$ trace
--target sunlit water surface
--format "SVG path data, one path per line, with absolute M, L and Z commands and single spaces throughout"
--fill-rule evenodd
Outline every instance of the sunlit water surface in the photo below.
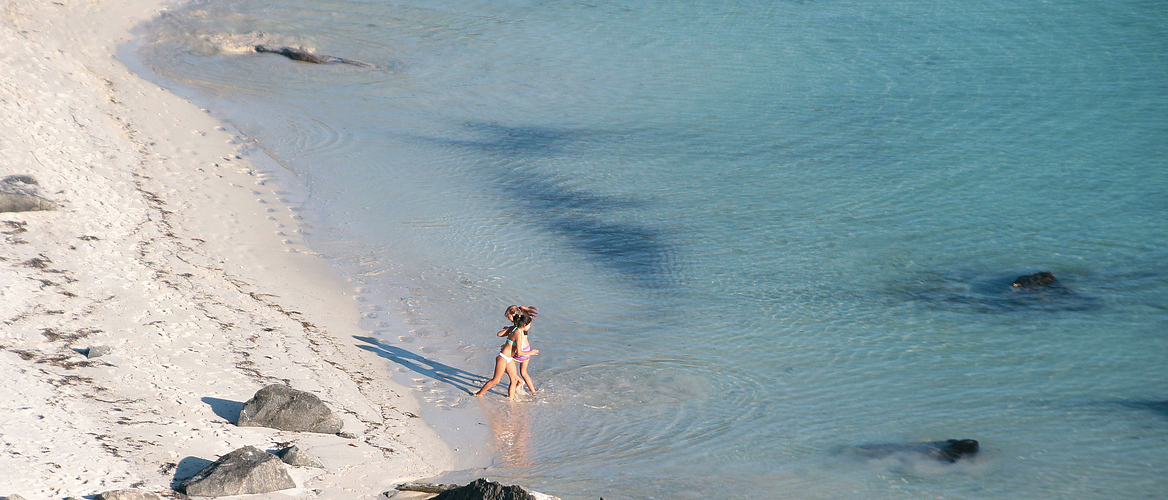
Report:
M 472 441 L 457 480 L 481 476 L 525 485 L 566 498 L 1162 498 L 1168 481 L 1168 11 L 1162 2 L 937 1 L 933 2 L 742 1 L 646 2 L 205 0 L 189 3 L 144 27 L 137 55 L 155 80 L 200 103 L 238 129 L 297 179 L 287 196 L 301 209 L 311 246 L 333 259 L 360 287 L 370 335 L 359 340 L 422 399 L 432 422 L 470 418 L 475 428 L 439 428 L 451 442 Z M 498 391 L 480 401 L 468 396 L 491 370 L 503 308 L 512 302 L 540 306 L 530 341 L 541 353 L 530 366 L 540 394 L 506 404 Z M 950 465 L 898 456 L 874 460 L 846 452 L 849 445 L 950 439 L 980 440 L 981 455 Z M 372 65 L 310 64 L 249 50 L 255 43 L 296 46 Z M 1013 278 L 1045 269 L 1059 276 L 1061 287 L 1043 291 L 1014 290 Z

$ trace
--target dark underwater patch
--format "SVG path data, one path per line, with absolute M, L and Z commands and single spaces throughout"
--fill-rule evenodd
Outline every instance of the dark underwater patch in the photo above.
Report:
M 621 222 L 627 211 L 644 205 L 643 201 L 631 196 L 613 196 L 598 194 L 571 186 L 573 180 L 545 172 L 537 167 L 541 158 L 584 156 L 584 143 L 606 141 L 605 136 L 617 140 L 614 136 L 577 130 L 540 127 L 511 127 L 488 123 L 472 123 L 465 126 L 475 138 L 439 141 L 445 145 L 478 150 L 488 154 L 492 161 L 485 162 L 483 172 L 499 190 L 506 194 L 522 212 L 522 221 L 540 225 L 566 239 L 567 243 L 598 264 L 615 270 L 623 277 L 642 286 L 657 287 L 669 285 L 674 251 L 661 231 L 640 225 Z
M 1065 276 L 1055 273 L 1061 279 L 1049 285 L 1017 288 L 1013 286 L 1014 280 L 1028 272 L 983 273 L 974 271 L 955 271 L 948 273 L 926 273 L 907 280 L 905 292 L 913 299 L 938 307 L 967 310 L 971 312 L 988 313 L 1001 313 L 1021 311 L 1091 311 L 1101 308 L 1101 301 L 1097 298 L 1075 291 L 1074 276 Z
M 1118 403 L 1123 406 L 1129 408 L 1153 413 L 1164 418 L 1168 418 L 1168 400 L 1132 400 L 1130 401 L 1119 401 Z

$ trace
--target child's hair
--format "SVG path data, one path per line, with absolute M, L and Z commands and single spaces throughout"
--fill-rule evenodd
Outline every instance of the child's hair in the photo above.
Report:
M 515 327 L 522 328 L 527 326 L 532 323 L 532 316 L 521 314 L 515 317 L 514 322 Z
M 538 311 L 535 307 L 529 306 L 525 307 L 516 305 L 511 305 L 506 308 L 505 313 L 504 312 L 505 317 L 510 318 L 514 315 L 522 315 L 529 316 L 533 318 L 538 315 Z

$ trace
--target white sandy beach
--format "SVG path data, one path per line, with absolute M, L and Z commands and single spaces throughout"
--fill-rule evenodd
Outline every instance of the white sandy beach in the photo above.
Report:
M 19 494 L 28 499 L 90 496 L 110 489 L 133 488 L 169 495 L 175 477 L 189 475 L 224 454 L 249 444 L 269 451 L 291 442 L 321 460 L 325 469 L 294 469 L 299 488 L 251 498 L 372 498 L 397 483 L 432 476 L 450 467 L 452 452 L 420 418 L 414 397 L 390 379 L 383 359 L 354 345 L 360 317 L 354 289 L 322 258 L 307 251 L 300 238 L 295 209 L 284 204 L 270 177 L 236 155 L 239 141 L 199 108 L 137 77 L 114 57 L 117 46 L 131 38 L 128 29 L 166 7 L 158 0 L 6 0 L 0 5 L 0 175 L 33 175 L 58 211 L 0 213 L 0 416 L 0 496 Z M 356 438 L 237 427 L 229 420 L 258 389 L 275 382 L 317 394 L 345 420 L 345 430 Z M 112 354 L 87 360 L 86 347 L 110 345 Z

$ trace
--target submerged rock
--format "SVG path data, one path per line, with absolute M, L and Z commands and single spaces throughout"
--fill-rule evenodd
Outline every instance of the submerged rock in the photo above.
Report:
M 341 431 L 344 422 L 336 415 L 316 396 L 310 393 L 296 390 L 284 385 L 274 384 L 263 388 L 247 401 L 241 411 L 237 422 L 237 426 L 260 426 L 289 431 L 302 431 L 335 434 Z
M 40 194 L 38 182 L 32 176 L 24 175 L 12 175 L 0 179 L 0 213 L 7 212 L 19 212 L 53 210 L 57 208 L 55 203 Z
M 213 463 L 193 476 L 183 481 L 180 486 L 188 496 L 220 497 L 234 495 L 267 493 L 296 487 L 295 481 L 290 477 L 283 463 L 277 457 L 252 446 L 246 446 L 221 457 Z
M 340 63 L 366 67 L 371 67 L 372 65 L 364 62 L 321 54 L 314 54 L 303 49 L 285 46 L 275 47 L 271 47 L 263 45 L 255 45 L 254 50 L 259 53 L 269 53 L 281 55 L 293 60 L 317 64 L 336 63 Z
M 895 443 L 860 445 L 852 447 L 852 451 L 858 455 L 874 458 L 881 458 L 896 454 L 902 454 L 918 456 L 946 463 L 953 463 L 959 459 L 976 455 L 980 448 L 977 440 L 967 439 L 956 440 L 950 439 L 945 441 L 918 443 Z
M 1015 279 L 1012 284 L 1012 287 L 1017 288 L 1025 288 L 1051 285 L 1057 281 L 1055 277 L 1052 273 L 1045 271 L 1029 275 L 1021 276 Z
M 535 500 L 535 497 L 520 486 L 505 486 L 499 483 L 480 478 L 467 485 L 447 490 L 432 498 L 431 500 Z
M 122 489 L 109 491 L 98 494 L 95 498 L 97 500 L 162 500 L 159 496 L 153 493 L 132 489 Z
M 301 450 L 296 446 L 291 446 L 278 452 L 277 455 L 284 463 L 294 466 L 307 467 L 324 468 L 321 463 Z

